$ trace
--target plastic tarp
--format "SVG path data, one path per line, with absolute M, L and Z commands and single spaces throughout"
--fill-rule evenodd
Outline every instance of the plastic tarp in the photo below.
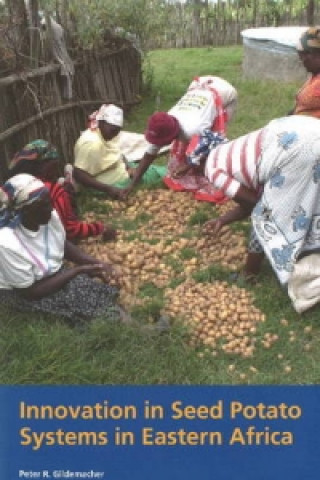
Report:
M 144 154 L 147 147 L 148 147 L 148 143 L 145 139 L 144 135 L 138 133 L 130 132 L 122 130 L 118 136 L 119 147 L 122 153 L 128 161 L 132 162 L 136 162 L 141 160 Z M 159 154 L 160 155 L 169 151 L 170 146 L 165 146 L 160 149 Z
M 277 52 L 296 53 L 295 47 L 296 47 L 298 40 L 304 30 L 305 31 L 308 27 L 306 26 L 296 26 L 292 27 L 272 27 L 254 28 L 243 30 L 241 34 L 243 38 L 243 45 L 272 52 Z

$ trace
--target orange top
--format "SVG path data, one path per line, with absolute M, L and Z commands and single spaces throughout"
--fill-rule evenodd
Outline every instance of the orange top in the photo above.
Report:
M 296 99 L 296 105 L 293 113 L 296 114 L 313 116 L 314 117 L 320 118 L 320 74 L 312 75 L 305 83 L 302 87 L 297 94 Z

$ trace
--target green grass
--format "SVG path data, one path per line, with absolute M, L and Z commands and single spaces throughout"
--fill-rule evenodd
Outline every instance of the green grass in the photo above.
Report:
M 3 307 L 0 311 L 0 383 L 5 384 L 232 384 L 297 384 L 320 383 L 319 315 L 318 306 L 302 315 L 295 313 L 286 293 L 279 285 L 269 265 L 265 262 L 258 286 L 244 286 L 254 294 L 255 304 L 266 316 L 266 321 L 258 326 L 256 337 L 256 350 L 252 358 L 243 358 L 236 355 L 220 353 L 216 356 L 202 347 L 189 347 L 186 327 L 177 319 L 170 330 L 161 334 L 155 334 L 146 329 L 111 323 L 106 316 L 78 326 L 47 315 L 29 315 L 9 312 Z M 242 47 L 227 47 L 162 51 L 151 52 L 147 59 L 153 70 L 153 86 L 140 105 L 131 111 L 124 127 L 131 131 L 144 132 L 147 117 L 155 110 L 156 96 L 160 95 L 160 110 L 168 110 L 182 94 L 194 75 L 217 74 L 232 82 L 239 92 L 238 109 L 228 131 L 229 139 L 263 126 L 274 117 L 285 115 L 293 105 L 294 97 L 299 85 L 245 79 L 241 73 Z M 101 202 L 102 196 L 82 195 L 83 203 L 81 211 L 94 211 L 98 216 L 107 215 L 107 221 L 127 231 L 127 239 L 133 240 L 137 237 L 136 228 L 151 220 L 147 211 L 136 220 L 125 219 L 118 215 L 112 218 L 112 207 Z M 139 287 L 136 300 L 144 300 L 143 304 L 136 304 L 132 312 L 135 319 L 143 324 L 152 323 L 161 312 L 164 300 L 164 289 L 159 289 L 151 282 L 146 282 Z M 175 274 L 168 286 L 175 289 L 183 280 L 183 262 L 192 258 L 198 252 L 186 247 L 175 257 L 168 255 L 165 260 L 174 270 Z M 187 222 L 187 229 L 182 236 L 192 238 L 194 230 L 216 214 L 212 205 L 200 204 Z M 193 278 L 201 284 L 217 280 L 229 282 L 230 272 L 216 263 L 194 273 Z M 268 348 L 263 347 L 264 335 L 274 333 L 280 338 Z M 234 232 L 248 232 L 248 223 L 242 222 L 231 227 Z M 171 243 L 165 238 L 165 245 Z
M 189 226 L 196 225 L 202 225 L 207 221 L 217 216 L 219 216 L 218 215 L 215 209 L 212 205 L 213 204 L 206 203 L 202 203 L 202 204 L 198 206 L 195 212 L 190 218 L 188 222 Z
M 243 48 L 238 46 L 219 48 L 196 48 L 164 50 L 153 51 L 148 54 L 147 63 L 153 65 L 153 89 L 138 107 L 129 115 L 126 128 L 133 131 L 144 132 L 146 118 L 151 115 L 157 106 L 156 99 L 160 94 L 160 105 L 158 109 L 165 111 L 172 107 L 175 102 L 179 99 L 194 76 L 209 75 L 215 75 L 223 77 L 235 86 L 239 94 L 237 112 L 228 129 L 229 138 L 233 138 L 255 129 L 259 128 L 273 118 L 284 115 L 293 107 L 295 95 L 300 85 L 295 82 L 285 84 L 274 81 L 267 81 L 243 78 L 242 65 Z

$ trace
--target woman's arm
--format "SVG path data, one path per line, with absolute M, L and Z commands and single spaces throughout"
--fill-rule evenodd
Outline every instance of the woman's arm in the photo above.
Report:
M 91 235 L 94 236 L 102 234 L 105 231 L 110 233 L 110 228 L 104 226 L 102 222 L 97 221 L 93 222 L 86 222 L 79 219 L 76 214 L 71 201 L 71 194 L 63 187 L 57 184 L 52 184 L 50 188 L 50 194 L 53 206 L 58 213 L 67 233 L 67 238 L 72 239 L 86 238 Z
M 127 195 L 130 193 L 139 182 L 145 172 L 155 159 L 157 155 L 146 153 L 145 153 L 138 166 L 135 170 L 134 175 L 130 184 L 125 190 Z
M 227 212 L 223 215 L 219 217 L 209 221 L 204 224 L 203 229 L 206 233 L 217 234 L 222 228 L 224 226 L 234 222 L 242 220 L 246 218 L 251 214 L 252 208 L 245 208 L 244 206 L 238 205 L 233 209 Z
M 257 191 L 250 189 L 242 185 L 241 185 L 238 190 L 236 194 L 234 195 L 233 200 L 241 206 L 244 210 L 248 210 L 250 214 L 252 210 L 256 204 L 259 198 L 259 193 L 257 193 Z
M 204 224 L 204 230 L 211 233 L 216 234 L 220 231 L 222 227 L 231 223 L 242 220 L 248 217 L 251 213 L 259 198 L 261 194 L 261 191 L 258 192 L 241 185 L 232 199 L 239 204 L 233 209 L 227 212 L 223 215 L 215 219 L 209 221 Z
M 87 254 L 78 248 L 77 246 L 66 240 L 65 245 L 65 259 L 66 259 L 76 264 L 76 266 L 66 269 L 60 270 L 54 274 L 43 278 L 37 281 L 32 285 L 30 287 L 18 289 L 21 295 L 28 300 L 36 300 L 58 291 L 66 285 L 71 279 L 80 274 L 85 273 L 91 276 L 96 276 L 101 278 L 104 280 L 108 279 L 113 273 L 112 265 L 102 262 Z
M 112 197 L 117 199 L 122 197 L 122 189 L 120 189 L 111 185 L 105 184 L 95 179 L 95 177 L 83 170 L 77 167 L 74 167 L 73 174 L 76 181 L 80 184 L 86 187 L 91 188 L 106 193 Z
M 64 258 L 78 265 L 83 266 L 93 266 L 96 268 L 95 275 L 99 277 L 103 280 L 108 280 L 111 276 L 115 277 L 117 273 L 115 273 L 112 265 L 108 263 L 95 258 L 91 256 L 84 252 L 71 242 L 66 239 L 65 246 Z
M 95 265 L 103 263 L 97 259 L 86 253 L 70 241 L 66 240 L 65 243 L 64 257 L 65 259 L 78 265 Z
M 82 273 L 86 273 L 93 276 L 98 275 L 101 269 L 101 266 L 96 264 L 97 265 L 84 265 L 76 266 L 72 268 L 61 270 L 54 274 L 37 281 L 32 285 L 30 287 L 17 289 L 22 297 L 28 300 L 38 300 L 51 294 L 55 293 L 65 286 L 71 279 L 78 275 Z

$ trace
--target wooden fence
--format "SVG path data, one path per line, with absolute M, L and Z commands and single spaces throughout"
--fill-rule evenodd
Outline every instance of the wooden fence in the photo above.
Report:
M 65 77 L 60 76 L 60 67 L 56 65 L 51 65 L 19 74 L 14 74 L 0 79 L 0 99 L 1 105 L 0 128 L 0 182 L 7 175 L 7 165 L 13 154 L 24 146 L 28 141 L 38 138 L 44 138 L 57 146 L 63 162 L 73 161 L 73 146 L 81 131 L 86 128 L 87 115 L 104 103 L 114 103 L 127 109 L 138 102 L 142 84 L 141 71 L 141 56 L 133 46 L 125 45 L 117 51 L 113 52 L 107 51 L 95 55 L 91 54 L 81 62 L 76 63 L 73 84 L 73 96 L 71 100 L 66 101 L 63 97 Z
M 241 0 L 237 2 L 229 0 L 218 0 L 208 8 L 203 8 L 196 18 L 188 6 L 181 4 L 177 6 L 163 30 L 155 32 L 147 43 L 148 49 L 167 48 L 178 48 L 204 46 L 222 46 L 233 45 L 242 43 L 241 31 L 250 28 L 256 28 L 272 26 L 293 26 L 298 25 L 302 26 L 310 24 L 310 14 L 305 7 L 307 1 L 301 0 L 301 8 L 293 7 L 292 2 L 277 4 L 275 1 L 273 7 L 264 0 L 252 0 L 251 4 L 241 7 Z M 312 20 L 314 24 L 320 24 L 320 2 L 315 2 Z

